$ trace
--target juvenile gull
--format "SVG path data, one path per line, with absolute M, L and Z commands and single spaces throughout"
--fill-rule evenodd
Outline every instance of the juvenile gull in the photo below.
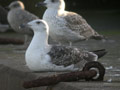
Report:
M 55 45 L 56 46 L 50 45 L 48 43 L 48 36 L 49 28 L 47 24 L 44 20 L 37 19 L 30 22 L 26 25 L 23 25 L 28 27 L 29 27 L 33 30 L 34 34 L 33 38 L 25 54 L 25 58 L 27 66 L 32 70 L 35 71 L 70 71 L 79 70 L 81 66 L 79 65 L 78 64 L 78 63 L 82 63 L 84 60 L 84 62 L 95 61 L 99 58 L 105 55 L 106 51 L 104 50 L 100 50 L 92 52 L 85 51 L 75 48 L 73 48 L 69 46 L 65 46 Z M 21 25 L 22 28 L 24 26 L 22 25 Z
M 65 4 L 64 0 L 46 0 L 43 2 L 39 2 L 37 5 L 36 3 L 36 7 L 38 7 L 42 5 L 46 6 L 47 8 L 47 9 L 44 14 L 43 16 L 43 20 L 47 21 L 48 24 L 50 28 L 50 36 L 54 41 L 61 42 L 61 43 L 64 42 L 76 42 L 84 40 L 91 38 L 96 39 L 102 39 L 103 37 L 103 36 L 98 34 L 86 21 L 84 18 L 76 13 L 72 12 L 65 11 Z
M 19 28 L 20 25 L 24 23 L 29 23 L 27 22 L 31 21 L 35 19 L 38 19 L 38 17 L 31 13 L 25 10 L 24 4 L 20 1 L 16 1 L 12 2 L 9 6 L 10 10 L 8 13 L 8 18 L 7 16 L 8 20 L 8 21 L 10 25 L 13 29 L 14 31 L 25 34 L 26 35 L 33 35 L 33 33 L 31 29 L 29 28 L 25 28 L 23 29 Z M 28 42 L 30 41 L 25 41 Z

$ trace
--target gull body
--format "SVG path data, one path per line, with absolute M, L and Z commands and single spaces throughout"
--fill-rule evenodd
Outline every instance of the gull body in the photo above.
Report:
M 90 38 L 97 39 L 101 39 L 104 37 L 100 35 L 87 23 L 87 22 L 84 18 L 76 13 L 67 11 L 65 11 L 65 4 L 64 0 L 46 0 L 42 3 L 38 3 L 37 6 L 39 6 L 43 5 L 47 7 L 47 8 L 43 16 L 43 20 L 47 21 L 48 24 L 50 28 L 50 36 L 54 41 L 59 42 L 76 42 L 85 40 Z
M 9 10 L 7 18 L 10 25 L 13 29 L 14 31 L 25 34 L 32 35 L 33 35 L 33 33 L 31 29 L 29 28 L 20 29 L 19 26 L 24 23 L 29 23 L 27 22 L 31 21 L 35 19 L 38 19 L 38 17 L 31 13 L 25 10 L 24 4 L 20 1 L 14 1 L 11 3 L 10 4 L 8 7 L 10 8 L 10 12 Z
M 26 49 L 26 46 L 27 48 L 30 42 L 32 34 L 33 36 L 33 31 L 29 28 L 25 28 L 23 29 L 18 27 L 22 24 L 25 23 L 25 24 L 29 22 L 30 21 L 37 19 L 39 18 L 35 15 L 31 13 L 26 10 L 25 9 L 24 4 L 20 1 L 13 1 L 8 7 L 10 8 L 10 12 L 9 10 L 7 18 L 10 25 L 15 32 L 19 33 L 24 34 L 25 38 L 25 41 L 24 46 L 21 46 L 23 47 L 19 49 Z
M 25 57 L 26 63 L 30 70 L 31 69 L 33 71 L 73 71 L 78 70 L 80 69 L 80 65 L 77 66 L 78 63 L 82 63 L 80 64 L 84 65 L 83 61 L 84 62 L 95 61 L 100 57 L 98 56 L 103 56 L 106 52 L 104 50 L 99 52 L 101 52 L 101 54 L 96 53 L 87 51 L 85 51 L 75 48 L 67 46 L 53 45 L 49 45 L 48 42 L 49 28 L 47 23 L 43 20 L 38 19 L 30 22 L 26 25 L 25 26 L 29 27 L 33 30 L 34 34 L 33 38 L 27 50 L 26 49 Z

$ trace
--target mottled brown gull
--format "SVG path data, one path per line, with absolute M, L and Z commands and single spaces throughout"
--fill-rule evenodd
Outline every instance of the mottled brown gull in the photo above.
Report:
M 64 0 L 46 0 L 43 2 L 39 2 L 37 5 L 36 3 L 36 7 L 38 7 L 42 5 L 46 6 L 47 8 L 43 16 L 43 20 L 47 21 L 48 24 L 50 28 L 50 37 L 54 40 L 58 42 L 76 42 L 85 40 L 90 38 L 97 39 L 103 39 L 103 36 L 98 34 L 87 22 L 84 18 L 76 13 L 72 12 L 65 11 L 65 4 Z
M 8 21 L 10 25 L 13 29 L 14 31 L 28 35 L 33 35 L 33 33 L 31 29 L 29 28 L 25 28 L 23 29 L 19 28 L 20 25 L 24 23 L 29 23 L 27 22 L 31 21 L 35 19 L 38 19 L 38 17 L 31 13 L 25 10 L 24 4 L 20 1 L 14 1 L 9 5 L 10 11 L 8 13 L 8 18 L 7 16 L 8 20 Z
M 32 28 L 34 35 L 32 40 L 27 50 L 26 51 L 25 57 L 26 63 L 29 68 L 34 71 L 70 71 L 79 70 L 80 68 L 83 63 L 84 62 L 95 61 L 99 58 L 105 55 L 106 53 L 106 51 L 104 50 L 100 50 L 92 52 L 80 50 L 81 49 L 70 47 L 70 46 L 50 45 L 48 44 L 48 40 L 49 28 L 47 24 L 44 20 L 37 19 L 30 22 L 26 25 L 21 25 L 21 27 L 26 26 Z M 78 65 L 79 62 L 81 65 Z

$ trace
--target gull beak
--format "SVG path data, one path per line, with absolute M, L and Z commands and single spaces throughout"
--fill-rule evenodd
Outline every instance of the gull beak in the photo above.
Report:
M 25 28 L 27 26 L 25 24 L 21 24 L 19 27 L 19 29 Z
M 47 4 L 43 2 L 38 2 L 35 6 L 35 7 L 46 6 Z
M 6 6 L 5 8 L 8 12 L 10 10 L 9 6 Z
M 24 29 L 22 28 L 30 27 L 30 25 L 26 24 L 21 24 L 19 27 L 19 29 Z

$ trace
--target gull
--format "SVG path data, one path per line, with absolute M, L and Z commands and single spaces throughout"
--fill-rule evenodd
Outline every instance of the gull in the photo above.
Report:
M 13 3 L 12 1 L 8 7 L 10 10 L 8 13 L 8 14 L 7 18 L 10 25 L 14 31 L 20 33 L 25 34 L 25 44 L 27 45 L 29 42 L 30 37 L 28 37 L 29 34 L 29 36 L 33 35 L 33 33 L 31 29 L 29 28 L 25 28 L 23 29 L 19 28 L 20 25 L 24 23 L 29 23 L 27 22 L 31 21 L 35 19 L 38 19 L 38 17 L 31 13 L 25 10 L 24 4 L 20 1 L 13 1 Z
M 65 4 L 64 0 L 45 0 L 44 2 L 40 2 L 36 4 L 36 7 L 38 7 L 42 5 L 47 7 L 47 8 L 43 16 L 43 20 L 47 21 L 48 24 L 50 29 L 50 37 L 55 41 L 61 43 L 67 42 L 68 43 L 77 42 L 89 39 L 90 38 L 98 40 L 100 39 L 100 40 L 104 38 L 103 36 L 98 34 L 87 22 L 84 18 L 76 13 L 67 11 L 65 11 Z
M 24 24 L 21 25 L 21 28 L 29 27 L 33 30 L 34 34 L 34 35 L 30 44 L 26 51 L 25 56 L 26 65 L 28 66 L 30 70 L 35 71 L 68 71 L 75 71 L 80 69 L 82 67 L 80 66 L 85 64 L 84 63 L 92 61 L 97 61 L 97 59 L 105 55 L 106 54 L 106 50 L 99 50 L 91 52 L 87 51 L 79 50 L 81 49 L 71 47 L 71 46 L 53 45 L 48 44 L 49 28 L 49 27 L 46 21 L 39 19 L 38 19 L 27 23 L 26 25 Z M 77 65 L 80 64 L 82 64 L 81 65 Z

